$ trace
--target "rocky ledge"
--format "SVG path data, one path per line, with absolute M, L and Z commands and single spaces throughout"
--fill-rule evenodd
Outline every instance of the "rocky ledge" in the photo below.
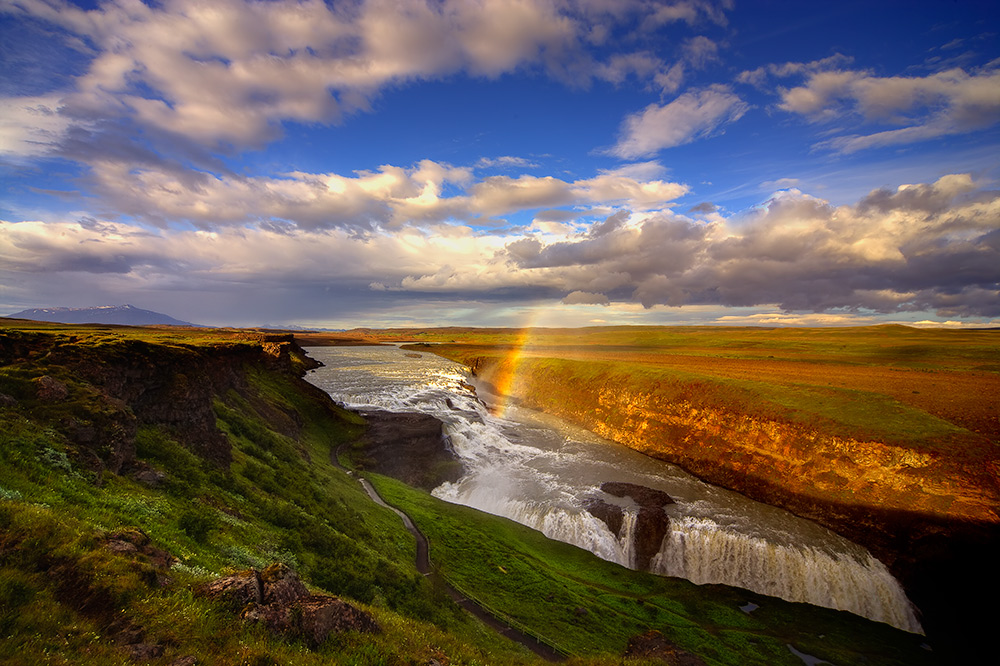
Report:
M 367 428 L 360 442 L 360 451 L 355 457 L 355 465 L 360 469 L 369 470 L 398 479 L 412 486 L 429 490 L 446 481 L 455 481 L 463 475 L 463 466 L 453 451 L 449 440 L 443 429 L 443 423 L 435 417 L 420 413 L 397 413 L 382 411 L 366 411 L 361 413 L 367 424 Z
M 629 498 L 638 505 L 638 512 L 633 535 L 636 557 L 635 566 L 638 570 L 648 570 L 651 560 L 660 550 L 663 539 L 669 531 L 669 518 L 663 510 L 664 506 L 675 503 L 673 499 L 665 492 L 635 484 L 620 482 L 603 482 L 600 487 L 602 492 L 615 497 Z M 591 497 L 585 501 L 584 506 L 587 511 L 604 522 L 612 532 L 621 538 L 625 509 L 622 505 L 610 503 L 599 497 Z
M 272 632 L 303 640 L 312 647 L 317 647 L 327 640 L 330 634 L 351 631 L 366 633 L 378 633 L 382 630 L 371 615 L 338 598 L 327 595 L 310 594 L 295 572 L 283 564 L 275 563 L 260 571 L 252 569 L 206 583 L 195 590 L 195 594 L 224 602 L 246 622 L 259 622 Z

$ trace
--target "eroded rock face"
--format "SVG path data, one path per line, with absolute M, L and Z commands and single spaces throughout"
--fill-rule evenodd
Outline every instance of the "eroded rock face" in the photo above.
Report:
M 376 633 L 382 630 L 369 614 L 338 598 L 327 595 L 310 594 L 295 572 L 283 564 L 275 563 L 261 571 L 250 570 L 212 581 L 196 589 L 196 594 L 224 602 L 246 622 L 259 622 L 272 632 L 303 639 L 312 647 L 320 646 L 332 633 L 348 631 Z
M 298 376 L 317 364 L 303 354 L 291 335 L 247 334 L 203 346 L 168 345 L 125 339 L 94 343 L 80 343 L 73 337 L 5 330 L 0 333 L 0 364 L 24 364 L 33 371 L 37 371 L 33 360 L 44 357 L 50 366 L 64 368 L 68 374 L 37 376 L 25 394 L 0 400 L 0 407 L 18 406 L 58 410 L 58 428 L 75 447 L 73 454 L 79 464 L 95 472 L 128 473 L 135 472 L 135 439 L 138 428 L 145 425 L 161 426 L 191 451 L 223 468 L 232 460 L 230 442 L 217 426 L 213 401 L 232 390 L 247 397 L 276 430 L 293 437 L 301 427 L 301 417 L 256 400 L 248 389 L 247 373 L 251 368 Z
M 633 538 L 636 554 L 635 567 L 640 570 L 648 570 L 651 560 L 659 551 L 663 540 L 669 530 L 669 518 L 663 510 L 664 506 L 675 502 L 666 492 L 635 484 L 620 482 L 604 482 L 600 487 L 603 492 L 616 497 L 629 498 L 638 505 L 638 511 Z M 584 505 L 587 511 L 604 522 L 613 533 L 621 537 L 621 531 L 624 520 L 624 507 L 610 503 L 596 497 L 586 499 Z
M 462 464 L 452 450 L 441 421 L 431 415 L 419 413 L 397 413 L 381 411 L 361 412 L 367 423 L 367 429 L 362 441 L 364 445 L 364 458 L 354 461 L 359 468 L 366 469 L 399 479 L 412 486 L 429 490 L 446 481 L 457 481 L 463 474 Z

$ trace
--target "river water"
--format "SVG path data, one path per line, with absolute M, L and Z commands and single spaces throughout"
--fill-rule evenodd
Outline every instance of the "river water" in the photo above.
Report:
M 486 406 L 496 400 L 485 386 L 477 385 L 465 367 L 432 354 L 404 351 L 394 346 L 370 347 L 316 347 L 306 351 L 325 365 L 306 377 L 345 407 L 428 413 L 440 419 L 467 472 L 460 480 L 434 488 L 434 496 L 514 520 L 556 539 L 584 548 L 603 558 L 635 569 L 635 556 L 630 529 L 636 515 L 626 507 L 626 518 L 620 536 L 582 507 L 587 498 L 598 497 L 610 503 L 623 503 L 599 490 L 602 481 L 628 482 L 664 491 L 676 501 L 665 508 L 671 527 L 649 569 L 655 573 L 685 578 L 695 583 L 722 583 L 789 600 L 844 610 L 912 632 L 922 631 L 914 610 L 897 581 L 867 550 L 814 523 L 698 480 L 675 466 L 648 457 L 548 415 L 510 405 L 500 418 Z

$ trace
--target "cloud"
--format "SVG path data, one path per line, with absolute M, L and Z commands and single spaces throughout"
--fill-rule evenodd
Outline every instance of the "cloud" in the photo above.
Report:
M 664 106 L 652 104 L 642 111 L 628 116 L 623 122 L 618 143 L 610 150 L 611 154 L 626 159 L 652 155 L 666 148 L 677 146 L 710 135 L 726 124 L 736 122 L 750 107 L 726 87 L 717 85 L 695 92 L 685 93 Z
M 686 62 L 697 68 L 703 68 L 710 62 L 718 60 L 718 55 L 719 47 L 717 43 L 706 37 L 700 35 L 685 41 L 682 48 Z
M 922 77 L 876 77 L 865 71 L 841 70 L 818 71 L 810 73 L 804 85 L 780 90 L 781 101 L 778 108 L 801 115 L 814 122 L 822 122 L 849 116 L 859 117 L 865 123 L 887 125 L 896 127 L 866 134 L 857 133 L 834 137 L 818 144 L 822 147 L 844 153 L 850 153 L 870 148 L 910 143 L 987 128 L 1000 122 L 1000 70 L 993 68 L 971 73 L 955 68 Z
M 584 304 L 587 305 L 601 305 L 608 306 L 610 302 L 606 295 L 579 291 L 574 291 L 565 296 L 561 302 L 568 305 Z
M 56 95 L 12 98 L 0 98 L 0 155 L 25 157 L 45 155 L 52 152 L 65 137 L 70 125 L 70 120 L 59 113 L 61 105 L 60 96 Z
M 524 240 L 506 245 L 507 260 L 520 272 L 533 272 L 565 290 L 607 294 L 613 301 L 632 300 L 647 306 L 696 304 L 734 306 L 777 304 L 786 311 L 822 312 L 837 309 L 894 312 L 934 310 L 945 316 L 998 316 L 1000 306 L 1000 193 L 980 190 L 967 174 L 945 176 L 934 183 L 901 186 L 894 192 L 876 190 L 855 205 L 837 207 L 793 189 L 780 192 L 750 215 L 700 223 L 667 213 L 611 219 L 594 225 L 590 232 L 551 243 Z
M 579 305 L 609 302 L 612 306 L 775 307 L 785 312 L 845 315 L 934 311 L 944 318 L 1000 318 L 1000 192 L 987 190 L 963 173 L 926 183 L 874 191 L 854 205 L 837 206 L 794 189 L 782 191 L 750 212 L 729 218 L 714 214 L 707 221 L 693 220 L 669 211 L 619 212 L 587 227 L 559 225 L 483 234 L 461 225 L 413 224 L 392 229 L 375 227 L 361 234 L 350 228 L 304 228 L 299 226 L 221 227 L 210 231 L 169 228 L 151 231 L 114 221 L 93 219 L 58 222 L 0 222 L 0 278 L 7 287 L 6 297 L 26 300 L 63 289 L 143 290 L 148 293 L 233 293 L 318 294 L 324 289 L 376 298 L 435 293 L 439 299 L 510 301 L 545 298 Z M 376 180 L 389 172 L 366 175 Z
M 175 0 L 146 4 L 124 0 L 111 0 L 89 10 L 61 0 L 24 0 L 0 5 L 0 12 L 42 20 L 65 30 L 67 44 L 75 45 L 91 58 L 85 70 L 58 100 L 66 119 L 126 119 L 150 130 L 184 138 L 211 149 L 259 147 L 278 137 L 283 122 L 336 123 L 349 114 L 370 109 L 373 99 L 386 87 L 434 79 L 460 72 L 492 78 L 528 67 L 573 85 L 585 85 L 595 76 L 615 81 L 632 72 L 643 77 L 655 76 L 663 64 L 651 54 L 612 54 L 606 65 L 597 64 L 587 49 L 596 22 L 610 29 L 626 28 L 653 16 L 662 23 L 664 7 L 641 2 L 626 3 L 617 9 L 592 2 L 553 2 L 549 0 L 402 0 L 352 0 L 330 4 L 321 0 L 277 0 L 265 3 L 246 0 Z M 724 19 L 724 11 L 709 2 L 674 3 L 673 8 L 691 22 L 701 15 Z M 703 58 L 710 49 L 704 42 L 692 42 L 691 57 Z
M 475 220 L 486 224 L 498 216 L 541 209 L 550 211 L 540 219 L 570 218 L 592 207 L 625 206 L 637 210 L 661 209 L 688 191 L 687 186 L 657 178 L 664 170 L 657 163 L 642 163 L 600 173 L 592 178 L 567 181 L 549 176 L 490 176 L 476 180 L 471 169 L 425 160 L 409 167 L 384 165 L 373 171 L 361 171 L 350 174 L 293 172 L 274 177 L 256 177 L 161 167 L 155 164 L 137 166 L 126 160 L 100 160 L 92 163 L 91 184 L 116 211 L 162 226 L 185 221 L 206 229 L 229 225 L 280 223 L 305 229 L 348 228 L 361 232 L 419 224 Z M 584 207 L 569 215 L 550 212 L 560 207 Z
M 480 158 L 475 165 L 478 168 L 489 168 L 493 167 L 510 168 L 531 168 L 538 167 L 539 164 L 528 159 L 520 157 L 510 156 L 501 156 L 494 158 Z

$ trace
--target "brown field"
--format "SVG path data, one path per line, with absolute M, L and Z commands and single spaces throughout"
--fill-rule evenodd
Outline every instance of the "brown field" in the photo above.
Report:
M 791 329 L 708 327 L 603 327 L 580 329 L 474 329 L 466 328 L 378 330 L 364 329 L 333 334 L 296 334 L 303 344 L 373 344 L 390 341 L 424 341 L 436 344 L 436 352 L 462 362 L 475 357 L 500 357 L 516 350 L 521 357 L 611 364 L 666 378 L 688 378 L 738 384 L 741 388 L 757 393 L 761 401 L 784 404 L 807 416 L 811 411 L 826 418 L 841 416 L 855 424 L 878 417 L 878 410 L 871 409 L 873 400 L 902 405 L 920 415 L 942 420 L 967 434 L 1000 445 L 1000 330 L 920 329 L 894 325 L 855 328 Z M 907 440 L 921 437 L 901 431 L 899 439 Z

